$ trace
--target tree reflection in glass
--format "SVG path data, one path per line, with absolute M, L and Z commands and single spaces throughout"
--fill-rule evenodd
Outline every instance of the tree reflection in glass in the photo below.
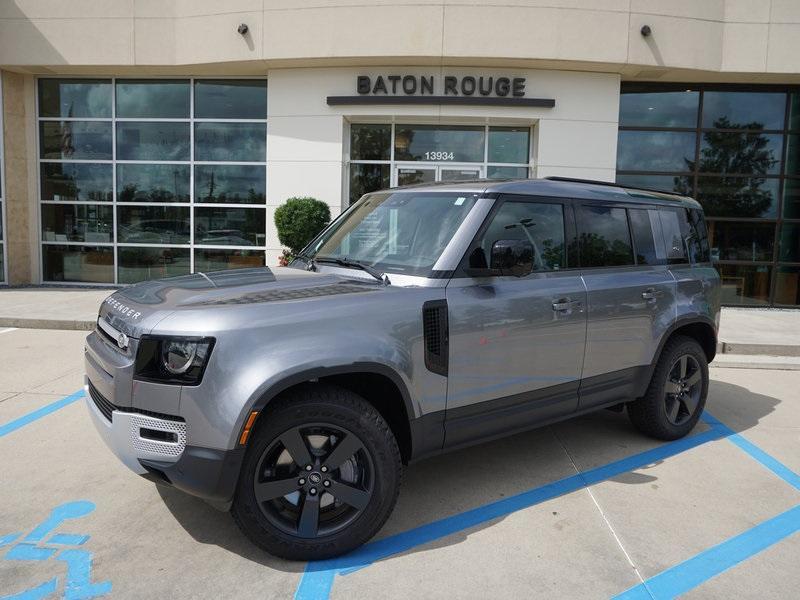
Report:
M 763 129 L 763 124 L 758 122 L 743 124 L 731 123 L 727 117 L 721 117 L 714 121 L 714 128 L 728 130 L 734 129 L 743 130 L 735 132 L 714 130 L 703 133 L 703 146 L 700 151 L 699 161 L 685 159 L 688 171 L 699 172 L 696 196 L 703 205 L 708 216 L 745 218 L 773 216 L 777 186 L 766 177 L 780 162 L 769 136 L 757 132 Z M 680 193 L 692 196 L 693 184 L 693 175 L 675 176 L 675 189 Z M 705 173 L 716 176 L 703 177 Z

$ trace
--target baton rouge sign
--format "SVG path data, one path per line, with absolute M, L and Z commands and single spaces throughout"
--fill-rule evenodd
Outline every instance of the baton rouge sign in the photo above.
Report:
M 359 75 L 356 79 L 356 91 L 358 95 L 350 96 L 327 96 L 328 105 L 381 104 L 456 104 L 551 107 L 556 104 L 554 99 L 526 97 L 526 77 L 488 76 L 445 76 L 438 80 L 435 75 L 379 75 L 375 76 Z

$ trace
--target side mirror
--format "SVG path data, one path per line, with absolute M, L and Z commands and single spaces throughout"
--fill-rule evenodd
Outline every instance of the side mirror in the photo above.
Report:
M 491 261 L 490 268 L 498 271 L 502 275 L 512 275 L 516 277 L 522 277 L 532 272 L 534 252 L 533 246 L 529 241 L 517 240 L 498 240 L 492 245 L 491 254 Z

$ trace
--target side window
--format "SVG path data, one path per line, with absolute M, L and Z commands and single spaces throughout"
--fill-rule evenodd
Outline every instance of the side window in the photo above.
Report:
M 488 268 L 492 246 L 496 241 L 513 239 L 529 241 L 534 248 L 534 271 L 549 271 L 558 270 L 566 266 L 565 253 L 565 233 L 563 208 L 561 204 L 506 201 L 499 209 L 479 241 L 469 253 L 469 267 L 474 268 Z
M 688 234 L 688 224 L 685 210 L 677 208 L 662 208 L 659 212 L 667 255 L 668 264 L 675 264 L 687 262 L 684 240 L 684 236 Z
M 582 267 L 599 267 L 633 265 L 634 261 L 629 228 L 625 209 L 599 206 L 581 206 L 577 208 L 578 220 L 578 240 Z
M 689 226 L 692 237 L 689 243 L 689 248 L 692 254 L 691 259 L 693 263 L 700 262 L 711 262 L 710 249 L 707 230 L 703 213 L 697 209 L 688 209 Z
M 658 211 L 646 209 L 628 209 L 631 227 L 636 249 L 636 260 L 639 265 L 661 265 L 666 264 L 666 255 L 661 237 L 661 230 Z

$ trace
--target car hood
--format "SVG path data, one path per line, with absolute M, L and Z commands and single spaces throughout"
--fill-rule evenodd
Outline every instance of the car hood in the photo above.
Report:
M 194 274 L 144 282 L 119 290 L 105 300 L 101 306 L 99 316 L 116 329 L 129 336 L 136 337 L 149 332 L 162 320 L 177 310 L 194 310 L 205 307 L 234 307 L 238 305 L 263 304 L 346 294 L 375 292 L 383 289 L 380 284 L 331 274 L 311 272 L 290 268 L 279 268 L 274 271 L 266 267 Z

